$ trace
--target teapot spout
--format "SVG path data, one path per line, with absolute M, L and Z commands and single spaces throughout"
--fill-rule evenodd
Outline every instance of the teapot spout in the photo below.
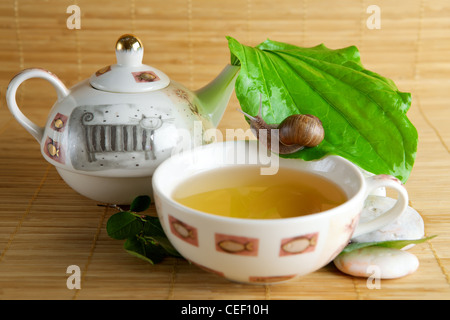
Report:
M 240 67 L 228 64 L 216 78 L 208 84 L 195 92 L 196 95 L 202 106 L 202 114 L 209 116 L 214 126 L 217 127 L 224 113 L 230 99 Z

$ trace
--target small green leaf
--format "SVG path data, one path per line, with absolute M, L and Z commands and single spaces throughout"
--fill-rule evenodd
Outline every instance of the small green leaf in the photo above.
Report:
M 135 198 L 130 206 L 130 211 L 121 211 L 111 216 L 108 220 L 106 228 L 108 234 L 111 238 L 120 240 L 127 239 L 124 243 L 124 249 L 130 254 L 152 264 L 156 264 L 160 262 L 167 256 L 182 257 L 168 240 L 161 225 L 158 217 L 137 214 L 147 209 L 148 209 L 151 203 L 150 197 L 146 196 L 140 196 Z
M 158 218 L 159 217 L 146 216 L 145 219 L 143 230 L 144 235 L 153 236 L 165 236 L 165 234 Z
M 173 256 L 180 257 L 182 256 L 178 252 L 173 246 L 168 239 L 162 227 L 158 218 L 154 217 L 146 216 L 143 231 L 143 236 L 151 238 L 155 241 L 169 254 Z
M 125 241 L 124 245 L 124 249 L 130 254 L 141 259 L 153 264 L 153 261 L 149 259 L 145 256 L 145 252 L 144 245 L 135 237 L 130 237 Z
M 367 247 L 377 246 L 384 247 L 399 249 L 401 249 L 406 246 L 412 244 L 417 244 L 422 243 L 435 237 L 437 236 L 435 235 L 433 236 L 432 236 L 420 239 L 412 240 L 394 240 L 375 242 L 370 242 L 352 243 L 346 246 L 341 253 L 346 253 L 359 249 Z
M 130 207 L 130 211 L 135 212 L 140 212 L 144 211 L 148 209 L 151 203 L 151 200 L 149 196 L 145 195 L 141 196 L 139 196 L 134 199 Z
M 156 264 L 160 262 L 164 259 L 164 254 L 160 247 L 156 245 L 151 242 L 145 241 L 135 236 L 136 237 L 131 237 L 126 240 L 124 244 L 124 249 L 130 254 L 134 256 L 144 260 L 152 264 Z
M 118 240 L 124 239 L 135 236 L 142 230 L 143 225 L 141 221 L 134 215 L 130 212 L 126 211 L 122 211 L 113 215 L 108 219 L 106 227 L 107 232 L 110 237 L 114 239 L 120 239 Z
M 176 250 L 167 238 L 166 236 L 156 236 L 152 238 L 169 254 L 175 257 L 182 257 L 180 253 Z

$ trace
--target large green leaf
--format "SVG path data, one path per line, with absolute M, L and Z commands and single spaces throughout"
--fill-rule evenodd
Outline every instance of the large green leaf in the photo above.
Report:
M 414 163 L 417 147 L 418 136 L 415 128 L 405 115 L 411 104 L 411 97 L 409 93 L 400 92 L 393 81 L 366 69 L 361 64 L 359 52 L 355 46 L 334 50 L 321 45 L 309 48 L 304 48 L 284 43 L 268 40 L 255 47 L 244 46 L 231 37 L 227 37 L 231 54 L 231 63 L 242 65 L 235 87 L 236 95 L 244 112 L 253 115 L 258 114 L 260 96 L 262 100 L 262 116 L 267 123 L 276 124 L 292 114 L 312 114 L 321 119 L 325 132 L 324 141 L 317 147 L 304 149 L 288 156 L 310 160 L 318 159 L 330 153 L 344 157 L 364 169 L 375 174 L 390 174 L 404 182 L 408 179 Z

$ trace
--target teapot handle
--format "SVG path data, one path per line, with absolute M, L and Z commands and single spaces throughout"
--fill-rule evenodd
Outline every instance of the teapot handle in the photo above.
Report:
M 44 128 L 40 127 L 27 118 L 20 110 L 16 101 L 16 92 L 19 86 L 26 80 L 33 78 L 40 78 L 49 81 L 57 91 L 58 101 L 61 100 L 69 94 L 69 91 L 63 83 L 53 74 L 47 70 L 36 68 L 31 68 L 24 70 L 15 76 L 10 82 L 6 94 L 6 99 L 8 107 L 10 111 L 18 122 L 39 142 L 41 141 L 44 132 Z

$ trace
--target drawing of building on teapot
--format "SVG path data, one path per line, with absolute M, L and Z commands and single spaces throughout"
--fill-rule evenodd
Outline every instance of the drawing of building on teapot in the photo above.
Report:
M 175 119 L 167 108 L 163 110 L 153 106 L 141 106 L 133 104 L 104 104 L 106 105 L 79 106 L 74 109 L 70 116 L 69 140 L 75 152 L 70 152 L 71 163 L 74 169 L 86 171 L 108 169 L 126 168 L 144 166 L 153 166 L 155 162 L 169 156 L 172 148 L 177 142 L 174 123 Z

